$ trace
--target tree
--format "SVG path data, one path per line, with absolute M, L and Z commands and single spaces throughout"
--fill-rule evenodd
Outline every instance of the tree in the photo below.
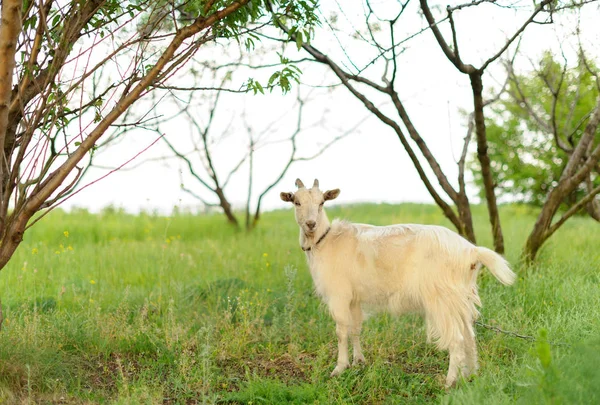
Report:
M 553 9 L 548 7 L 550 0 L 545 0 L 529 9 L 529 13 L 508 37 L 493 51 L 479 61 L 465 62 L 459 43 L 456 23 L 458 14 L 464 10 L 496 2 L 479 1 L 445 8 L 445 16 L 435 17 L 427 0 L 420 0 L 419 7 L 425 19 L 426 25 L 415 32 L 406 32 L 404 26 L 412 26 L 404 18 L 410 2 L 401 2 L 395 10 L 391 7 L 382 7 L 382 11 L 375 10 L 371 2 L 366 0 L 363 27 L 360 31 L 350 24 L 355 31 L 352 37 L 358 50 L 370 49 L 369 58 L 352 54 L 349 46 L 344 46 L 337 36 L 337 29 L 331 28 L 341 46 L 341 52 L 326 52 L 297 36 L 283 24 L 279 24 L 314 60 L 328 67 L 351 94 L 363 103 L 365 107 L 393 130 L 407 153 L 429 193 L 461 235 L 472 241 L 476 241 L 469 200 L 466 189 L 464 174 L 467 146 L 474 132 L 477 143 L 477 153 L 485 185 L 485 194 L 491 223 L 495 249 L 501 253 L 505 250 L 494 188 L 494 180 L 487 149 L 487 130 L 485 124 L 484 109 L 489 102 L 483 99 L 483 77 L 488 67 L 508 51 L 509 47 L 518 41 L 525 29 L 539 18 L 545 23 L 551 20 Z M 460 74 L 467 76 L 470 82 L 473 112 L 458 165 L 458 178 L 455 184 L 450 181 L 415 123 L 404 103 L 398 75 L 403 46 L 409 41 L 426 31 L 431 31 L 441 52 Z M 390 111 L 377 105 L 387 99 L 393 107 Z M 448 31 L 449 35 L 442 33 L 441 25 Z M 455 209 L 445 199 L 451 200 Z M 328 21 L 332 27 L 336 21 Z
M 600 157 L 600 143 L 598 139 L 600 120 L 600 74 L 587 59 L 581 47 L 579 53 L 579 65 L 574 69 L 569 69 L 566 63 L 560 65 L 547 55 L 541 61 L 532 81 L 517 76 L 510 65 L 511 79 L 510 97 L 516 101 L 517 108 L 511 113 L 527 117 L 525 128 L 533 132 L 532 138 L 548 150 L 537 159 L 537 154 L 524 155 L 533 167 L 537 164 L 545 166 L 548 193 L 541 205 L 541 211 L 527 240 L 523 252 L 523 257 L 528 261 L 534 260 L 543 244 L 572 216 L 586 206 L 593 216 L 597 215 L 597 206 L 596 197 L 600 192 L 600 182 L 598 178 Z M 563 204 L 568 209 L 555 221 L 554 219 Z M 552 163 L 545 163 L 544 158 Z
M 95 0 L 70 2 L 5 0 L 1 4 L 0 47 L 0 142 L 2 146 L 0 164 L 0 269 L 4 267 L 22 240 L 24 232 L 34 223 L 31 219 L 38 211 L 54 207 L 71 191 L 82 171 L 79 166 L 94 150 L 109 128 L 116 123 L 130 107 L 157 88 L 168 83 L 174 74 L 207 42 L 218 41 L 243 40 L 247 34 L 270 24 L 261 0 L 215 0 L 184 2 L 128 2 Z M 289 21 L 292 25 L 308 29 L 317 22 L 313 3 L 280 0 L 270 3 L 270 14 Z M 102 81 L 98 76 L 106 66 L 111 74 Z
M 327 112 L 306 117 L 305 105 L 310 102 L 312 90 L 302 96 L 299 88 L 295 103 L 292 108 L 278 118 L 267 120 L 262 117 L 252 117 L 251 113 L 238 109 L 232 110 L 227 107 L 233 103 L 232 99 L 244 97 L 239 95 L 228 96 L 222 89 L 199 98 L 194 90 L 178 91 L 170 99 L 176 105 L 177 115 L 156 125 L 155 132 L 165 134 L 162 138 L 181 167 L 181 188 L 207 207 L 219 207 L 231 225 L 238 229 L 242 227 L 241 215 L 234 210 L 231 201 L 227 196 L 227 187 L 232 179 L 245 171 L 247 187 L 243 226 L 248 231 L 256 227 L 260 218 L 263 198 L 281 181 L 293 164 L 317 158 L 337 142 L 350 134 L 360 125 L 360 121 L 350 129 L 341 132 L 331 128 L 327 132 L 337 134 L 324 139 L 312 139 L 313 148 L 300 147 L 307 131 L 318 127 L 325 129 Z M 256 194 L 254 166 L 257 159 L 269 159 L 273 168 L 269 174 L 270 178 L 267 185 Z M 246 143 L 246 149 L 233 159 L 235 152 L 226 146 L 218 148 L 225 139 L 230 144 Z M 288 155 L 282 159 L 279 155 L 276 159 L 268 150 L 273 146 L 288 145 Z M 163 129 L 162 123 L 177 128 L 188 127 L 186 140 L 179 134 L 171 134 Z M 209 105 L 209 111 L 202 115 L 196 114 L 199 105 Z M 218 122 L 228 124 L 218 126 Z
M 488 121 L 488 140 L 491 165 L 495 170 L 498 194 L 518 201 L 542 207 L 550 190 L 557 184 L 575 145 L 581 140 L 586 124 L 594 109 L 599 94 L 593 64 L 586 63 L 585 58 L 580 56 L 578 65 L 573 67 L 557 62 L 551 52 L 546 52 L 530 73 L 517 74 L 512 63 L 506 63 L 510 79 L 504 96 L 491 108 Z M 600 184 L 597 168 L 595 173 L 590 173 L 585 181 L 572 191 L 561 204 L 568 210 Z M 600 221 L 600 209 L 596 199 L 585 205 L 589 214 L 595 219 Z M 482 187 L 481 177 L 476 169 L 474 178 L 478 187 Z
M 299 84 L 300 70 L 293 61 L 278 53 L 279 48 L 264 45 L 259 52 L 248 54 L 243 43 L 205 45 L 213 55 L 208 57 L 197 56 L 178 72 L 173 85 L 162 85 L 154 91 L 149 99 L 139 103 L 137 111 L 130 113 L 115 133 L 110 135 L 96 154 L 92 167 L 113 171 L 115 167 L 98 164 L 133 129 L 138 134 L 149 131 L 154 139 L 163 141 L 163 150 L 143 159 L 125 170 L 135 169 L 147 163 L 159 161 L 173 163 L 179 167 L 181 189 L 208 209 L 222 211 L 230 225 L 238 229 L 253 230 L 259 221 L 264 197 L 279 183 L 294 164 L 312 160 L 320 156 L 332 146 L 356 130 L 365 119 L 357 121 L 352 127 L 341 130 L 328 125 L 328 118 L 332 111 L 324 101 L 332 93 L 327 89 L 310 88 Z M 230 186 L 231 182 L 247 188 L 243 207 L 241 200 L 243 192 L 231 199 Z M 267 161 L 271 169 L 266 174 L 255 170 L 256 162 Z M 283 94 L 269 97 L 263 93 L 281 89 Z M 296 97 L 288 96 L 293 82 Z M 285 84 L 275 84 L 274 76 Z M 279 70 L 272 74 L 273 67 Z

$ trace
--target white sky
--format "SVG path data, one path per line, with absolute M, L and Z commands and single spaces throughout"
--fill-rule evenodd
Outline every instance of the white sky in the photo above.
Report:
M 367 117 L 362 125 L 315 160 L 294 164 L 281 182 L 263 200 L 263 209 L 283 207 L 284 203 L 279 200 L 279 192 L 293 190 L 295 177 L 299 177 L 308 185 L 317 176 L 323 189 L 341 187 L 340 203 L 363 201 L 388 202 L 432 202 L 395 133 L 367 111 L 345 88 L 339 87 L 332 91 L 321 89 L 312 90 L 313 100 L 305 105 L 306 129 L 299 137 L 299 155 L 307 155 L 332 138 L 348 130 Z M 468 78 L 458 73 L 441 51 L 428 30 L 405 44 L 407 48 L 399 58 L 397 88 L 415 125 L 455 185 L 456 165 L 467 123 L 458 110 L 471 110 L 472 99 Z M 114 173 L 77 194 L 63 204 L 63 209 L 77 206 L 96 211 L 110 204 L 134 212 L 145 210 L 170 213 L 174 206 L 198 210 L 201 204 L 180 189 L 180 163 L 175 160 L 153 161 L 137 166 L 139 162 L 170 154 L 164 143 L 160 141 L 124 168 L 135 168 Z M 229 127 L 229 137 L 213 146 L 214 159 L 222 178 L 247 150 L 248 140 L 241 111 L 256 133 L 278 117 L 285 116 L 274 127 L 275 131 L 268 140 L 284 139 L 293 132 L 296 123 L 295 90 L 283 97 L 278 90 L 264 95 L 225 94 L 215 117 L 214 138 Z M 456 18 L 462 60 L 478 65 L 494 53 L 529 14 L 488 5 L 462 11 Z M 289 153 L 289 144 L 278 143 L 261 149 L 255 155 L 254 196 L 277 177 Z M 158 138 L 155 132 L 137 130 L 128 134 L 122 142 L 98 154 L 96 164 L 113 167 L 121 165 Z M 521 45 L 522 52 L 535 60 L 537 55 L 550 48 L 557 52 L 559 41 L 572 25 L 532 25 L 527 29 Z M 317 32 L 313 45 L 324 51 L 330 50 L 336 61 L 346 61 L 338 43 L 344 44 L 355 63 L 360 66 L 372 58 L 373 50 L 359 46 L 350 38 L 341 34 L 335 39 L 326 25 Z M 338 27 L 344 31 L 362 26 L 363 2 L 345 0 L 342 14 L 337 2 L 324 1 L 323 15 L 338 14 Z M 186 121 L 180 120 L 159 127 L 168 139 L 183 150 L 189 150 L 192 129 Z M 247 166 L 243 166 L 227 187 L 226 194 L 234 206 L 241 207 L 247 199 Z M 400 20 L 397 39 L 418 31 L 425 25 L 417 12 L 418 2 L 413 2 Z M 303 65 L 302 82 L 311 85 L 337 83 L 330 72 L 321 65 Z M 597 7 L 592 5 L 582 23 L 585 42 L 595 44 L 600 38 L 596 25 Z M 230 87 L 235 88 L 250 76 L 265 82 L 273 69 L 263 73 L 241 70 L 234 74 Z M 198 59 L 222 60 L 229 51 L 221 46 L 208 46 L 198 52 Z M 497 63 L 490 69 L 491 75 L 484 77 L 484 85 L 499 88 L 505 77 Z M 209 104 L 206 99 L 196 99 L 192 110 L 199 121 L 206 122 Z M 184 179 L 186 186 L 210 201 L 216 201 L 187 175 Z M 379 16 L 397 2 L 381 0 L 373 3 Z M 377 64 L 365 73 L 371 80 L 380 81 L 382 64 Z M 106 174 L 107 170 L 92 169 L 82 183 L 89 183 Z M 138 116 L 149 109 L 149 99 L 133 105 Z M 160 106 L 160 114 L 175 112 L 176 107 L 167 103 Z M 291 59 L 304 56 L 288 46 L 284 54 Z M 189 75 L 182 74 L 175 85 L 189 85 Z M 562 40 L 567 55 L 573 55 L 573 46 Z M 325 126 L 313 126 L 325 114 Z M 523 58 L 518 66 L 527 67 L 528 61 Z M 301 87 L 301 94 L 306 95 L 310 89 Z M 198 171 L 208 180 L 207 174 L 198 167 Z M 277 60 L 272 53 L 266 60 Z M 530 1 L 516 4 L 527 6 Z M 273 46 L 264 41 L 263 46 Z

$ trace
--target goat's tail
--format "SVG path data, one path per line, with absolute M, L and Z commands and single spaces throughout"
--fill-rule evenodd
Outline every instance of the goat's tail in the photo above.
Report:
M 495 252 L 485 247 L 476 247 L 477 255 L 477 259 L 488 268 L 491 273 L 504 285 L 510 285 L 514 283 L 516 277 L 515 273 L 511 270 L 507 261 L 501 256 Z

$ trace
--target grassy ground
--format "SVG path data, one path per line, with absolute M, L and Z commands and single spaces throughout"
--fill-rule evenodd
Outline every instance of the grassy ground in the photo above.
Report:
M 297 243 L 297 230 L 291 210 L 266 213 L 258 229 L 250 234 L 236 233 L 224 226 L 221 216 L 132 216 L 108 210 L 101 214 L 55 212 L 31 229 L 8 267 L 0 272 L 0 292 L 5 318 L 0 338 L 0 403 L 49 403 L 53 404 L 108 403 L 123 404 L 156 403 L 330 404 L 427 403 L 480 404 L 501 403 L 600 403 L 600 338 L 600 225 L 584 218 L 574 218 L 546 245 L 536 266 L 527 269 L 517 264 L 518 282 L 512 288 L 503 287 L 488 274 L 481 275 L 482 323 L 537 338 L 536 342 L 477 327 L 481 369 L 478 377 L 446 393 L 442 387 L 448 356 L 426 343 L 422 320 L 412 315 L 397 319 L 382 315 L 373 317 L 364 324 L 363 345 L 369 366 L 350 370 L 339 378 L 329 379 L 335 360 L 336 342 L 333 323 L 313 293 L 304 257 Z M 409 204 L 345 206 L 329 210 L 329 216 L 379 224 L 407 222 L 447 224 L 435 207 Z M 518 263 L 519 250 L 536 216 L 527 207 L 511 206 L 502 209 L 509 261 Z M 480 245 L 491 245 L 484 208 L 476 208 L 475 218 Z

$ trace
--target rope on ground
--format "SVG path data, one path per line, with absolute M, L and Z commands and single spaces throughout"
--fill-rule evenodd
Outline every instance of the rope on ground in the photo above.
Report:
M 490 325 L 476 320 L 475 324 L 481 327 L 492 331 L 528 341 L 531 342 L 537 342 L 538 340 L 535 336 L 525 335 L 517 332 L 504 330 L 496 326 Z M 552 346 L 562 346 L 571 347 L 571 345 L 567 343 L 561 342 L 555 342 L 547 341 Z

